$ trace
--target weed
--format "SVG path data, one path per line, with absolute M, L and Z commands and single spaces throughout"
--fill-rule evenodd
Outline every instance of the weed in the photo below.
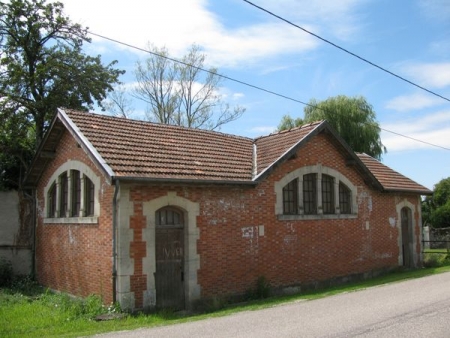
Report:
M 256 287 L 253 289 L 248 290 L 246 293 L 247 299 L 264 299 L 270 296 L 270 284 L 265 276 L 259 276 L 256 282 Z
M 425 268 L 433 268 L 442 266 L 448 264 L 446 261 L 450 261 L 447 259 L 448 255 L 447 256 L 443 254 L 437 253 L 425 253 L 424 256 L 423 264 Z

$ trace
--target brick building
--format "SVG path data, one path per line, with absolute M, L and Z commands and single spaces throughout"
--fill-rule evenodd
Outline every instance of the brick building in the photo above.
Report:
M 254 286 L 258 277 L 264 276 L 274 290 L 296 289 L 355 276 L 364 277 L 401 266 L 416 267 L 421 266 L 421 220 L 420 197 L 430 191 L 365 154 L 355 154 L 325 121 L 254 139 L 220 133 L 138 121 L 61 109 L 53 121 L 32 165 L 26 182 L 35 189 L 37 211 L 35 264 L 38 281 L 49 288 L 83 296 L 94 293 L 102 296 L 105 303 L 119 301 L 124 309 L 149 309 L 157 307 L 190 308 L 197 300 L 241 295 Z

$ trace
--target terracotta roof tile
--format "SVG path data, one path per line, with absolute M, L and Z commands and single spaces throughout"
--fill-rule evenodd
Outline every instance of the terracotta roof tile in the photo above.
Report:
M 329 128 L 326 122 L 317 122 L 255 139 L 248 138 L 210 131 L 133 120 L 70 110 L 64 110 L 64 112 L 80 131 L 81 136 L 88 140 L 113 172 L 114 176 L 121 178 L 183 180 L 234 182 L 251 183 L 254 179 L 254 146 L 256 146 L 256 177 L 273 165 L 295 146 L 298 145 L 321 128 Z M 393 170 L 365 154 L 357 154 L 362 163 L 363 172 L 369 171 L 386 191 L 402 191 L 426 194 L 432 193 L 428 189 Z
M 399 191 L 420 193 L 425 195 L 433 193 L 430 190 L 423 186 L 408 178 L 388 167 L 377 160 L 366 154 L 362 153 L 358 153 L 357 155 L 363 163 L 375 177 L 383 187 L 387 191 Z
M 181 179 L 209 180 L 220 181 L 252 181 L 252 139 L 215 132 L 146 122 L 75 111 L 66 109 L 64 111 L 94 147 L 118 177 Z
M 257 151 L 257 174 L 259 174 L 272 164 L 285 153 L 295 145 L 305 138 L 315 128 L 322 122 L 316 122 L 298 127 L 276 133 L 256 139 Z

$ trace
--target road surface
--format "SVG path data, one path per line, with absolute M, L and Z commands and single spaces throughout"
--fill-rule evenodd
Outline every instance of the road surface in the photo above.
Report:
M 228 316 L 162 327 L 130 331 L 114 332 L 100 335 L 96 337 L 124 337 L 128 338 L 141 337 L 209 337 L 259 337 L 424 337 L 450 337 L 450 273 L 435 275 L 371 288 L 310 301 L 298 301 L 262 310 L 241 312 Z

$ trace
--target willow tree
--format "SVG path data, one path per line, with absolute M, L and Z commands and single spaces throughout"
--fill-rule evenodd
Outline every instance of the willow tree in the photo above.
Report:
M 376 113 L 363 96 L 349 97 L 341 95 L 329 98 L 323 101 L 318 101 L 314 99 L 310 100 L 304 109 L 304 118 L 295 120 L 289 116 L 284 116 L 278 128 L 280 130 L 287 129 L 291 127 L 300 125 L 304 123 L 309 123 L 321 120 L 326 120 L 339 134 L 355 152 L 363 152 L 377 159 L 381 159 L 383 153 L 387 152 L 386 147 L 382 144 L 380 136 L 381 129 L 376 119 Z

